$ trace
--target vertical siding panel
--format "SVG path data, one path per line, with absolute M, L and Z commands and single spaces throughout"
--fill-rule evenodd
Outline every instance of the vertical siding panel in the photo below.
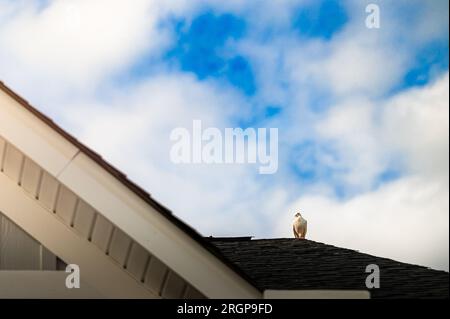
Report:
M 116 227 L 114 232 L 109 249 L 109 255 L 121 265 L 124 266 L 130 250 L 132 242 L 131 238 L 121 230 Z
M 23 161 L 24 161 L 24 157 L 21 152 L 11 145 L 6 143 L 6 152 L 4 157 L 4 161 L 3 165 L 4 173 L 14 180 L 17 183 L 19 183 Z
M 182 299 L 190 299 L 189 296 L 191 288 L 191 286 L 190 285 L 186 285 L 185 289 L 183 293 Z
M 126 266 L 127 270 L 138 280 L 142 280 L 147 263 L 150 255 L 142 246 L 135 242 L 133 242 L 128 260 Z
M 77 196 L 67 188 L 61 184 L 55 207 L 55 213 L 63 220 L 66 225 L 71 226 L 72 218 L 75 212 L 76 207 L 77 203 Z
M 92 242 L 100 248 L 103 252 L 107 252 L 108 247 L 113 228 L 113 225 L 109 221 L 99 214 L 98 213 L 96 219 L 92 234 Z
M 161 291 L 163 283 L 165 276 L 168 271 L 168 269 L 160 260 L 153 256 L 152 257 L 150 263 L 148 267 L 144 282 L 146 286 L 159 295 Z
M 24 189 L 34 197 L 36 197 L 40 180 L 41 170 L 39 166 L 29 159 L 25 157 L 25 161 L 24 163 L 21 184 Z
M 42 176 L 41 184 L 39 188 L 39 193 L 38 198 L 40 202 L 41 203 L 47 208 L 53 211 L 58 191 L 59 184 L 55 178 L 47 173 L 48 172 L 44 172 Z
M 186 299 L 187 291 L 188 293 L 189 285 L 188 286 L 187 282 L 184 281 L 184 283 L 183 288 L 179 297 L 177 298 L 180 299 Z
M 73 226 L 78 233 L 82 235 L 84 239 L 89 239 L 91 229 L 94 222 L 95 211 L 92 207 L 82 200 L 80 198 L 74 218 L 73 222 Z
M 187 299 L 206 299 L 206 297 L 200 292 L 195 288 L 192 286 L 188 286 L 188 287 L 184 295 L 184 298 Z
M 60 270 L 65 271 L 67 266 L 67 265 L 64 261 L 57 257 L 56 258 L 56 270 Z
M 0 213 L 0 269 L 9 270 L 56 270 L 57 257 L 8 218 Z
M 0 138 L 0 171 L 3 172 L 3 166 L 4 158 L 5 154 L 6 142 L 1 136 Z
M 11 221 L 3 216 L 0 231 L 0 249 L 2 257 L 0 260 L 0 269 L 7 270 L 39 270 L 41 267 L 40 248 L 40 244 Z
M 162 292 L 162 296 L 163 298 L 174 299 L 181 298 L 185 287 L 185 282 L 179 275 L 172 271 L 170 271 Z
M 57 257 L 53 253 L 43 246 L 41 244 L 40 248 L 41 266 L 41 270 L 56 270 L 57 262 Z

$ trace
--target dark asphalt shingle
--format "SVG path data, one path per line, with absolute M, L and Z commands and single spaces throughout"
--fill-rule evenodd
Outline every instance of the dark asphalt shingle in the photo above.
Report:
M 238 266 L 251 278 L 261 290 L 268 289 L 277 289 L 294 290 L 301 289 L 337 289 L 366 290 L 365 281 L 368 274 L 365 270 L 367 265 L 376 263 L 380 268 L 380 289 L 370 289 L 371 298 L 449 298 L 449 276 L 448 272 L 433 270 L 425 267 L 398 262 L 390 259 L 373 256 L 348 249 L 340 248 L 308 240 L 282 239 L 245 240 L 247 238 L 227 239 L 208 239 L 230 260 Z

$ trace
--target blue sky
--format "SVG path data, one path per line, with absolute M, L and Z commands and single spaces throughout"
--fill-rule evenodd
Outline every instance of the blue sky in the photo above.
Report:
M 131 6 L 124 1 L 20 1 L 0 0 L 0 76 L 2 80 L 129 175 L 177 215 L 206 235 L 253 235 L 257 237 L 291 237 L 290 220 L 295 210 L 302 209 L 311 226 L 309 238 L 401 260 L 448 269 L 448 214 L 448 122 L 448 36 L 448 0 L 419 1 L 293 0 L 269 1 L 164 1 L 138 0 Z M 200 119 L 207 125 L 217 127 L 275 127 L 279 129 L 279 171 L 271 176 L 259 175 L 252 165 L 222 166 L 218 165 L 176 166 L 168 160 L 170 131 L 177 127 L 191 127 L 193 119 Z M 365 6 L 373 2 L 380 7 L 381 29 L 367 29 Z M 420 220 L 428 220 L 423 242 L 415 234 L 422 231 Z M 404 247 L 419 247 L 417 253 Z
M 322 0 L 314 2 L 310 2 L 303 6 L 299 6 L 294 14 L 293 21 L 293 29 L 301 36 L 319 38 L 326 40 L 330 40 L 333 36 L 343 28 L 348 21 L 349 18 L 344 3 L 339 1 L 331 0 Z

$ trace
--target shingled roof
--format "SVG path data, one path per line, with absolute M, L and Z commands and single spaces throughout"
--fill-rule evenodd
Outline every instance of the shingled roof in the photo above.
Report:
M 425 267 L 398 262 L 390 259 L 372 256 L 353 250 L 341 248 L 309 240 L 287 239 L 271 239 L 251 240 L 248 236 L 238 238 L 208 238 L 212 243 L 222 251 L 222 253 L 249 275 L 261 290 L 270 289 L 290 290 L 309 289 L 337 289 L 366 290 L 365 281 L 368 274 L 364 272 L 368 264 L 377 264 L 380 268 L 380 289 L 370 289 L 371 298 L 449 298 L 449 273 L 430 269 Z

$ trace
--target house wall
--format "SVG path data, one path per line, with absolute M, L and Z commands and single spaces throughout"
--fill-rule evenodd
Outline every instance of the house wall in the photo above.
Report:
M 24 270 L 16 271 L 4 270 L 0 272 L 0 299 L 11 298 L 17 299 L 20 298 L 45 299 L 76 299 L 82 298 L 84 299 L 103 298 L 105 297 L 88 284 L 82 281 L 79 288 L 67 289 L 65 282 L 68 274 L 61 271 L 36 271 Z
M 29 235 L 13 222 L 0 212 L 0 270 L 58 270 L 65 269 L 65 263 L 57 258 L 54 254 Z
M 54 177 L 26 156 L 10 143 L 0 136 L 0 173 L 8 177 L 10 181 L 16 184 L 30 197 L 62 223 L 83 240 L 94 246 L 102 253 L 113 261 L 115 265 L 131 276 L 143 286 L 154 294 L 163 298 L 205 298 L 201 293 L 170 268 L 132 239 L 127 234 L 97 211 Z M 1 245 L 5 247 L 2 254 L 6 269 L 43 269 L 48 266 L 43 264 L 44 258 L 39 255 L 44 249 L 41 245 L 12 225 L 8 219 L 2 218 L 3 227 Z M 66 262 L 76 263 L 75 259 Z M 25 257 L 20 257 L 23 251 Z M 48 256 L 46 251 L 42 256 Z M 3 212 L 6 216 L 8 212 Z

